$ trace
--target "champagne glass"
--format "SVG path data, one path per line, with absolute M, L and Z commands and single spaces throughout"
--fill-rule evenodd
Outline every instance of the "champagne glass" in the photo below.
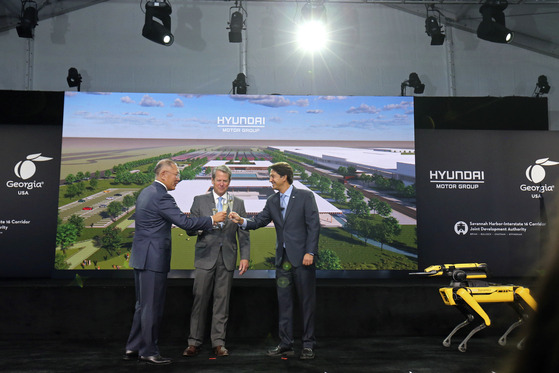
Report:
M 233 195 L 229 194 L 228 195 L 228 202 L 227 202 L 231 212 L 233 211 L 233 207 L 234 199 Z
M 216 207 L 215 207 L 213 208 L 212 209 L 212 215 L 218 214 L 217 213 L 218 211 Z M 215 229 L 218 229 L 219 227 L 218 228 L 218 223 L 214 223 L 213 227 L 211 228 Z
M 229 193 L 228 192 L 227 199 L 227 203 L 229 207 L 229 212 L 233 212 L 233 208 L 234 202 L 233 196 Z
M 222 211 L 226 212 L 228 211 L 228 207 L 231 206 L 232 208 L 232 203 L 230 206 L 229 202 L 231 201 L 230 198 L 229 193 L 227 197 L 228 198 L 224 198 L 222 204 Z M 223 227 L 224 225 L 224 223 L 220 223 L 220 227 Z M 226 219 L 227 221 L 227 216 Z

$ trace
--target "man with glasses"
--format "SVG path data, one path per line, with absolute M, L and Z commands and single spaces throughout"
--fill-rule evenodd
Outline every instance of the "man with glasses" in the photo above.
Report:
M 136 294 L 135 310 L 130 334 L 126 346 L 124 360 L 138 360 L 157 365 L 170 364 L 172 360 L 161 356 L 157 344 L 165 300 L 167 275 L 170 269 L 171 253 L 171 228 L 173 224 L 185 230 L 197 229 L 204 230 L 211 230 L 214 224 L 225 220 L 227 212 L 218 212 L 212 216 L 189 218 L 179 209 L 174 199 L 168 192 L 175 189 L 180 180 L 180 175 L 177 164 L 169 159 L 163 159 L 156 164 L 155 171 L 155 181 L 149 186 L 142 190 L 136 202 L 135 221 L 135 232 L 129 264 L 134 270 Z

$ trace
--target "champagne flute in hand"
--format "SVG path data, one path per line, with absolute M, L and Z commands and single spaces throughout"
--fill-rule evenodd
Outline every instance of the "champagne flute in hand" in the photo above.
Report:
M 217 214 L 218 210 L 215 206 L 213 209 L 212 207 L 212 215 L 213 215 Z M 211 228 L 215 229 L 218 229 L 218 224 L 220 223 L 214 223 L 213 227 Z
M 233 206 L 234 202 L 233 195 L 229 194 L 228 193 L 227 202 L 230 209 L 230 212 L 234 211 L 233 210 Z

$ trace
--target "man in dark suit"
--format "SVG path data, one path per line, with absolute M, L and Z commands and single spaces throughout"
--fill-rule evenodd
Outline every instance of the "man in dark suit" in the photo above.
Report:
M 188 357 L 197 355 L 203 340 L 208 306 L 213 293 L 213 307 L 211 329 L 211 342 L 215 355 L 219 357 L 228 356 L 229 352 L 225 346 L 226 329 L 229 311 L 229 301 L 234 272 L 237 260 L 237 236 L 240 249 L 240 256 L 239 275 L 245 274 L 249 266 L 250 248 L 249 232 L 240 228 L 237 224 L 230 221 L 226 221 L 216 226 L 217 229 L 206 231 L 186 231 L 190 235 L 198 235 L 195 247 L 195 274 L 193 288 L 194 301 L 192 307 L 188 345 L 183 354 Z M 191 209 L 191 217 L 208 216 L 214 208 L 220 211 L 235 211 L 242 215 L 246 214 L 244 201 L 227 192 L 231 179 L 231 170 L 224 164 L 213 169 L 211 181 L 213 186 L 213 191 L 209 193 L 195 197 Z
M 225 220 L 227 213 L 221 212 L 211 217 L 188 218 L 178 207 L 173 197 L 166 192 L 174 190 L 180 179 L 180 175 L 177 165 L 171 160 L 165 159 L 158 162 L 155 168 L 155 179 L 154 183 L 142 190 L 136 202 L 135 221 L 135 233 L 129 265 L 134 268 L 136 295 L 135 310 L 130 334 L 126 345 L 125 360 L 138 359 L 153 364 L 170 364 L 172 360 L 161 356 L 157 345 L 165 301 L 167 274 L 170 270 L 171 252 L 171 228 L 173 224 L 185 230 L 195 229 L 210 230 L 214 224 Z
M 316 301 L 316 267 L 315 263 L 318 252 L 318 245 L 320 225 L 318 208 L 313 193 L 307 190 L 297 189 L 293 186 L 293 171 L 290 165 L 284 162 L 272 164 L 270 172 L 270 180 L 274 189 L 280 192 L 274 194 L 267 199 L 264 209 L 252 219 L 244 219 L 235 212 L 229 214 L 230 219 L 247 229 L 255 229 L 266 226 L 273 221 L 276 231 L 276 256 L 275 260 L 278 302 L 279 308 L 279 345 L 266 352 L 270 356 L 294 356 L 293 345 L 293 319 L 294 293 L 296 293 L 302 310 L 303 330 L 302 340 L 303 348 L 300 359 L 314 359 L 315 336 L 314 325 Z

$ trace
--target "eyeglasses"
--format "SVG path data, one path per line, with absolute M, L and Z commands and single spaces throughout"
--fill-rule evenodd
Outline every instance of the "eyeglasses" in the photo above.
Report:
M 165 171 L 172 174 L 176 177 L 174 178 L 180 179 L 180 172 L 174 173 L 169 171 Z

